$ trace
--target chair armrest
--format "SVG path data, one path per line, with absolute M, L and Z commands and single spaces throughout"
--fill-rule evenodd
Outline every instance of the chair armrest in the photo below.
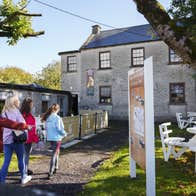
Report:
M 170 126 L 171 124 L 171 122 L 165 122 L 167 123 L 162 123 L 161 126 Z
M 164 143 L 165 143 L 169 145 L 178 146 L 184 146 L 183 143 L 185 142 L 182 142 L 186 139 L 185 138 L 177 137 L 171 137 L 166 139 L 165 138 Z
M 188 141 L 187 144 L 188 147 L 196 147 L 196 135 Z
M 169 130 L 162 133 L 165 135 L 173 132 L 172 131 L 172 130 Z

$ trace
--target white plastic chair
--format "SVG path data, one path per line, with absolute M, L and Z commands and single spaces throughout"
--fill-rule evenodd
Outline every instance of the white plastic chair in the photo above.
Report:
M 181 130 L 182 129 L 186 128 L 189 124 L 189 120 L 183 118 L 183 117 L 182 113 L 176 113 L 176 117 L 178 126 Z
M 189 140 L 188 145 L 190 150 L 194 152 L 195 152 L 195 174 L 196 172 L 196 135 L 191 139 Z
M 191 125 L 193 125 L 191 124 L 196 125 L 196 112 L 187 112 L 187 116 L 189 121 L 189 124 Z
M 169 134 L 172 133 L 172 130 L 168 130 L 168 126 L 172 125 L 171 124 L 171 122 L 166 122 L 168 123 L 163 123 L 159 125 L 159 130 L 162 144 L 164 159 L 166 161 L 170 160 L 169 159 L 170 155 L 173 155 L 175 159 L 179 158 L 186 150 L 187 149 L 186 142 L 182 142 L 186 139 L 185 138 L 179 137 L 169 137 Z M 175 149 L 176 146 L 181 147 L 182 147 L 177 153 Z

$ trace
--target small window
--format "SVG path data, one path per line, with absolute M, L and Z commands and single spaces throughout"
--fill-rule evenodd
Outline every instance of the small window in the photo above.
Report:
M 183 62 L 181 58 L 182 57 L 180 57 L 171 49 L 169 49 L 169 63 L 182 63 Z
M 45 113 L 48 109 L 48 101 L 42 101 L 42 113 Z
M 106 69 L 111 68 L 111 65 L 110 52 L 100 52 L 99 55 L 99 68 L 102 69 Z
M 170 83 L 170 103 L 176 104 L 181 103 L 185 103 L 185 84 L 183 83 Z
M 67 72 L 76 72 L 77 70 L 76 56 L 68 56 L 67 59 Z
M 131 52 L 132 66 L 143 66 L 144 64 L 144 48 L 132 48 Z
M 110 103 L 112 103 L 111 90 L 111 86 L 101 86 L 100 89 L 100 103 L 112 104 Z

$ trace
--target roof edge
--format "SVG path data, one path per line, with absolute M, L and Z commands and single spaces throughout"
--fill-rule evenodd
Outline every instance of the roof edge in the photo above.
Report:
M 91 33 L 87 38 L 83 44 L 81 46 L 79 50 L 80 50 L 88 44 L 92 39 L 92 38 L 96 35 Z
M 68 54 L 75 53 L 79 53 L 81 51 L 79 50 L 73 50 L 71 51 L 67 51 L 59 52 L 58 55 Z
M 45 88 L 37 88 L 30 86 L 30 87 L 26 85 L 18 84 L 4 83 L 0 83 L 0 88 L 18 90 L 24 90 L 37 92 L 44 93 L 62 94 L 72 95 L 71 94 L 71 92 L 67 91 L 53 89 Z

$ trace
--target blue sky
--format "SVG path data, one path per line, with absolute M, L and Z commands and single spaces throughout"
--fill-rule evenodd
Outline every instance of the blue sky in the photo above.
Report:
M 60 60 L 60 57 L 57 52 L 73 50 L 77 50 L 91 33 L 91 26 L 96 24 L 65 14 L 39 4 L 33 0 L 32 0 L 28 6 L 29 12 L 42 13 L 42 17 L 34 18 L 33 21 L 33 26 L 35 30 L 45 30 L 45 34 L 36 38 L 30 38 L 21 40 L 14 46 L 8 46 L 4 38 L 0 38 L 0 66 L 14 65 L 32 73 L 39 71 L 54 60 Z M 66 10 L 90 19 L 119 28 L 138 25 L 147 23 L 144 17 L 136 10 L 136 6 L 132 0 L 123 0 L 119 1 L 115 0 L 39 0 L 65 10 Z M 170 0 L 161 0 L 159 1 L 168 9 Z M 108 28 L 102 26 L 102 30 L 107 30 Z

